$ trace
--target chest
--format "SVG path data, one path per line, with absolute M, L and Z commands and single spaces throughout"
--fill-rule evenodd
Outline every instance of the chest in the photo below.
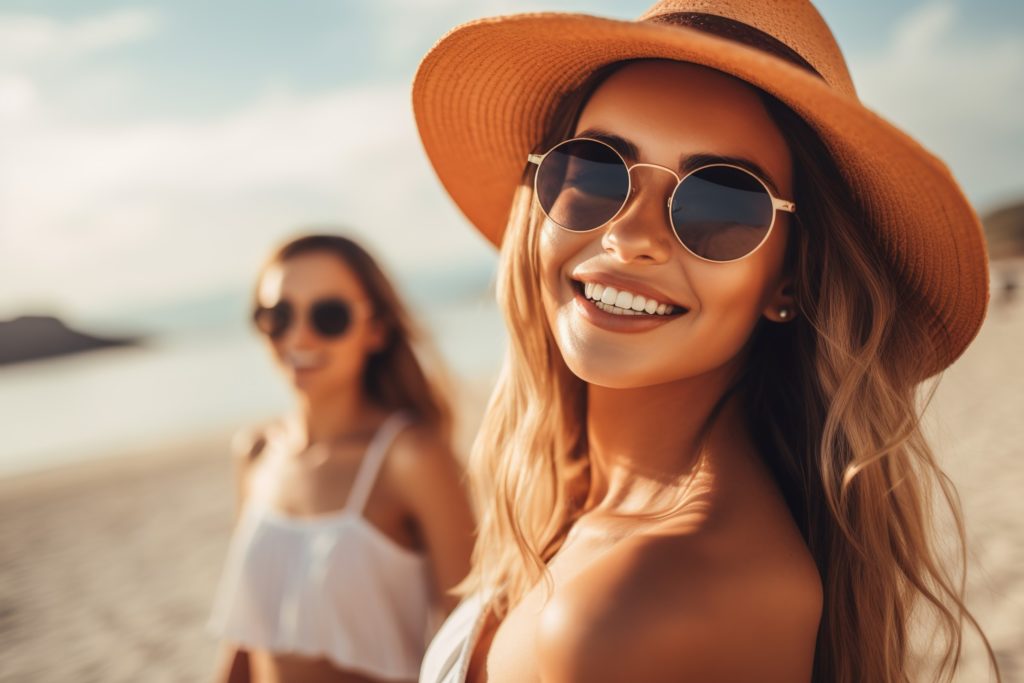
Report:
M 543 648 L 560 639 L 571 626 L 563 623 L 562 602 L 570 592 L 577 592 L 587 570 L 593 568 L 596 562 L 612 550 L 615 542 L 605 537 L 588 537 L 582 534 L 570 540 L 549 563 L 550 582 L 540 580 L 500 622 L 490 614 L 481 630 L 471 657 L 467 675 L 467 683 L 532 683 L 540 681 Z
M 268 448 L 252 467 L 247 484 L 249 492 L 269 503 L 280 512 L 296 516 L 306 516 L 344 507 L 356 481 L 363 455 L 362 449 L 336 449 L 328 454 L 315 449 L 308 453 L 297 454 L 284 447 Z
M 365 447 L 355 447 L 347 450 L 335 450 L 327 457 L 318 457 L 317 453 L 297 455 L 284 449 L 268 450 L 254 466 L 247 482 L 248 496 L 259 501 L 282 518 L 302 520 L 333 518 L 346 509 L 401 546 L 418 550 L 422 545 L 417 528 L 389 478 L 385 462 L 371 478 L 364 470 Z

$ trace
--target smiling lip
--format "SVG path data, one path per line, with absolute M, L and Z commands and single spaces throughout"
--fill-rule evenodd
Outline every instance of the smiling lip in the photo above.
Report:
M 598 308 L 594 302 L 586 298 L 582 292 L 576 292 L 572 304 L 580 315 L 589 322 L 600 328 L 613 332 L 638 333 L 650 330 L 682 317 L 686 312 L 664 315 L 640 315 L 632 316 L 609 313 Z
M 573 306 L 582 317 L 595 326 L 612 332 L 629 333 L 639 333 L 651 330 L 685 315 L 690 311 L 686 308 L 674 304 L 680 312 L 670 314 L 620 315 L 604 311 L 597 307 L 596 303 L 585 296 L 583 290 L 584 285 L 579 281 L 570 281 L 574 291 Z M 622 283 L 623 289 L 662 301 L 666 301 L 665 297 L 658 298 L 658 295 L 647 288 L 636 287 L 632 290 L 627 289 L 627 285 Z M 612 285 L 612 279 L 586 280 L 590 282 Z

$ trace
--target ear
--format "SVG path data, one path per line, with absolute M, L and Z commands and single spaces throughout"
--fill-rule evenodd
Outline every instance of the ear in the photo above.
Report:
M 798 312 L 792 286 L 793 280 L 791 276 L 787 275 L 782 277 L 775 290 L 768 299 L 768 303 L 763 312 L 764 317 L 774 322 L 781 323 L 789 322 L 797 317 Z

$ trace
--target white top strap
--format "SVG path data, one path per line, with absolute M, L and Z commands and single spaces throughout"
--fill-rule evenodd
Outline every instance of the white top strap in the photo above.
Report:
M 395 437 L 411 420 L 409 416 L 403 412 L 396 412 L 385 419 L 373 437 L 361 462 L 345 505 L 345 509 L 361 514 L 371 492 L 379 471 Z

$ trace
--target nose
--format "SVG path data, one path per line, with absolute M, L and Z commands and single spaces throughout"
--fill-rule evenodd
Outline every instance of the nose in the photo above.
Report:
M 631 192 L 621 212 L 607 225 L 602 238 L 602 245 L 605 251 L 625 263 L 642 262 L 654 264 L 666 262 L 671 257 L 672 243 L 672 228 L 669 222 L 666 199 L 677 181 L 675 175 L 667 168 L 645 164 L 636 164 L 630 168 L 631 182 Z M 642 175 L 644 182 L 640 183 L 636 170 L 641 168 L 645 171 Z
M 320 340 L 311 328 L 307 315 L 304 313 L 298 316 L 279 339 L 280 348 L 285 349 L 296 349 L 298 350 L 309 349 L 317 346 Z

